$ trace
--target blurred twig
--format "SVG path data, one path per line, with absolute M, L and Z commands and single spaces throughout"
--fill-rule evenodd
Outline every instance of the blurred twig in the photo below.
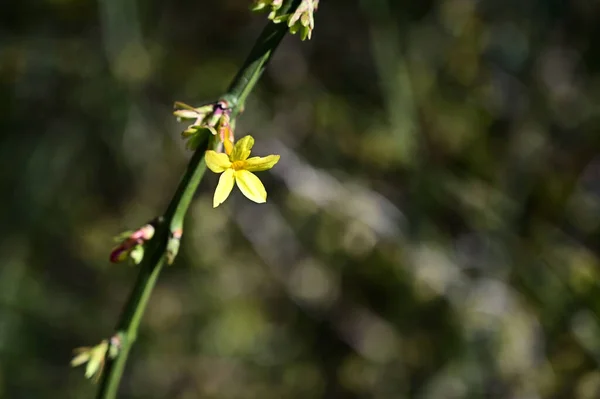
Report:
M 128 356 L 130 349 L 136 338 L 139 325 L 149 298 L 158 276 L 169 255 L 168 250 L 169 241 L 180 235 L 185 215 L 206 168 L 204 157 L 205 151 L 214 145 L 213 140 L 207 140 L 198 147 L 191 160 L 175 194 L 164 215 L 158 222 L 156 233 L 148 244 L 147 254 L 144 258 L 135 284 L 117 326 L 116 336 L 120 339 L 120 351 L 115 361 L 108 359 L 97 396 L 98 399 L 110 399 L 115 398 Z M 269 22 L 262 32 L 240 70 L 233 80 L 226 94 L 221 97 L 232 107 L 232 119 L 241 111 L 245 100 L 264 70 L 272 54 L 288 30 L 287 23 L 276 24 Z M 289 0 L 282 7 L 284 11 L 292 12 L 299 6 L 300 0 Z

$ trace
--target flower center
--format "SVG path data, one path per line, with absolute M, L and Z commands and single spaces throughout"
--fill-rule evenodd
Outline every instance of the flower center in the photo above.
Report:
M 232 164 L 232 168 L 235 170 L 240 170 L 244 169 L 245 165 L 245 161 L 234 161 Z

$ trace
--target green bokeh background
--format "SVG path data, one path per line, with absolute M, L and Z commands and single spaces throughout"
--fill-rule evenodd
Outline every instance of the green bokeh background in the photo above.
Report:
M 189 212 L 179 259 L 163 272 L 153 294 L 122 383 L 120 398 L 273 398 L 422 398 L 560 398 L 592 399 L 600 397 L 600 282 L 600 56 L 595 41 L 600 35 L 600 5 L 597 1 L 433 0 L 321 0 L 312 42 L 286 36 L 238 122 L 237 137 L 250 133 L 256 138 L 255 154 L 281 153 L 281 161 L 272 171 L 260 173 L 270 195 L 267 205 L 251 204 L 237 191 L 217 210 L 210 203 L 218 176 L 207 175 Z M 171 115 L 173 100 L 197 105 L 221 96 L 267 20 L 265 15 L 248 12 L 249 1 L 35 0 L 3 3 L 0 17 L 0 398 L 92 398 L 96 387 L 83 377 L 83 369 L 69 369 L 72 348 L 95 344 L 110 335 L 136 276 L 136 268 L 107 262 L 114 235 L 139 226 L 164 211 L 190 156 L 178 134 L 184 128 Z

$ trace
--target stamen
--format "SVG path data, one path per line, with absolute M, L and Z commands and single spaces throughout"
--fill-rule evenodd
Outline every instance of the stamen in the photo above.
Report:
M 244 169 L 245 165 L 245 161 L 236 161 L 232 163 L 232 168 L 235 170 L 240 170 Z

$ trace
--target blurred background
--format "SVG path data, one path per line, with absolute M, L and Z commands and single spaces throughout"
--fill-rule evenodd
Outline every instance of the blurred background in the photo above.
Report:
M 302 43 L 297 36 L 286 36 L 237 123 L 237 135 L 254 134 L 256 155 L 282 154 L 278 166 L 261 175 L 270 196 L 266 205 L 252 204 L 236 190 L 224 205 L 212 210 L 212 196 L 218 176 L 208 173 L 188 214 L 181 252 L 174 266 L 165 269 L 153 294 L 121 385 L 121 398 L 332 398 L 444 398 L 600 398 L 600 321 L 600 54 L 592 43 L 600 36 L 600 1 L 435 0 L 321 0 L 312 41 Z M 171 114 L 174 100 L 199 105 L 221 96 L 266 22 L 266 15 L 249 13 L 250 1 L 39 0 L 7 2 L 0 13 L 0 392 L 1 398 L 93 398 L 96 387 L 68 365 L 75 347 L 93 345 L 110 336 L 137 274 L 136 268 L 107 262 L 115 234 L 141 225 L 164 211 L 191 155 L 178 134 L 185 128 Z

